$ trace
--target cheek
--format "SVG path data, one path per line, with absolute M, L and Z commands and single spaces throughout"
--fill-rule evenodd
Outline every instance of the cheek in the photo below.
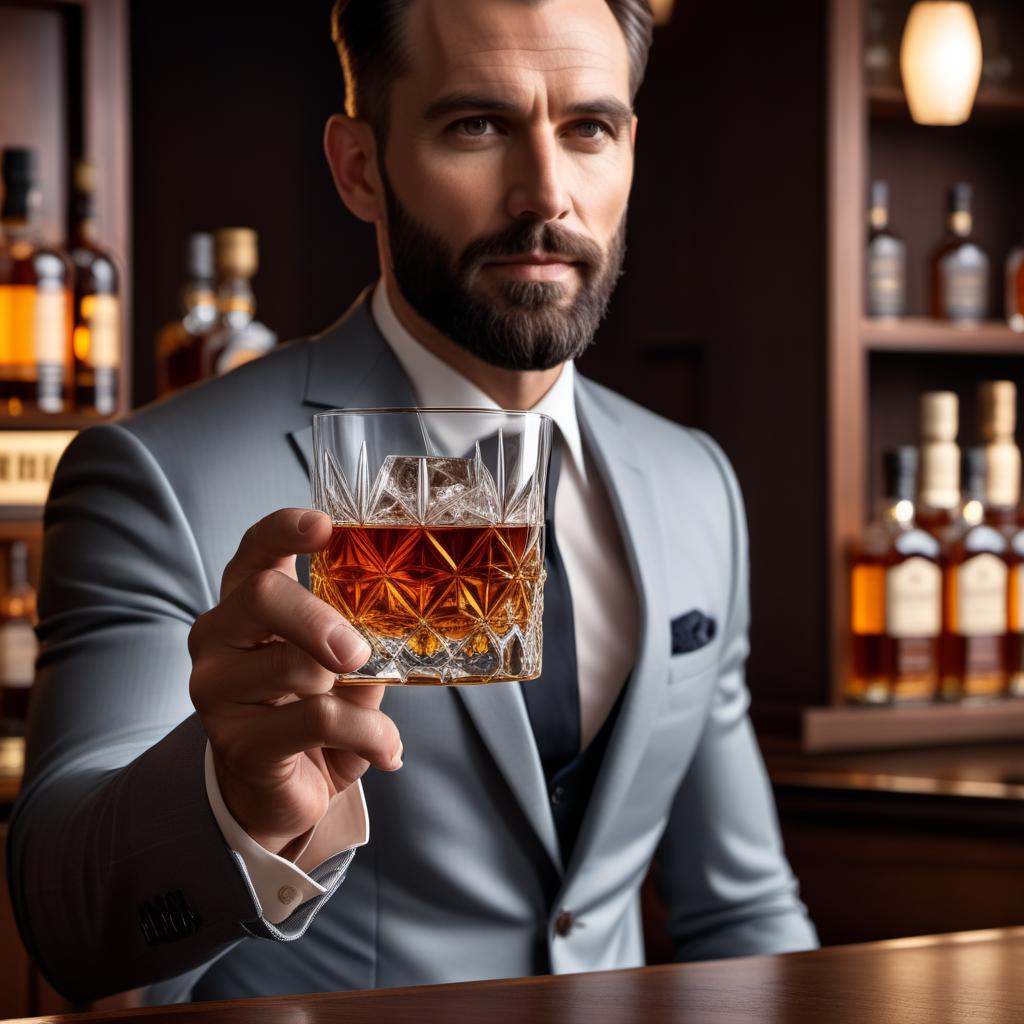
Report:
M 575 160 L 573 179 L 570 189 L 575 213 L 590 234 L 603 245 L 609 241 L 617 229 L 626 210 L 632 181 L 632 160 L 614 155 L 599 154 Z

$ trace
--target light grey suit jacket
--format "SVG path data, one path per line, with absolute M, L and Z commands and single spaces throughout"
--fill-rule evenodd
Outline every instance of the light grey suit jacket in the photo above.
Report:
M 10 884 L 18 921 L 29 949 L 57 989 L 78 1000 L 151 984 L 150 1001 L 266 995 L 629 967 L 645 962 L 638 891 L 654 859 L 679 960 L 812 948 L 817 942 L 781 847 L 771 794 L 747 716 L 747 540 L 739 492 L 726 458 L 707 436 L 671 423 L 587 379 L 578 379 L 576 398 L 583 437 L 612 499 L 641 606 L 639 654 L 572 858 L 563 865 L 542 771 L 519 686 L 388 689 L 383 706 L 403 733 L 406 766 L 394 776 L 370 770 L 364 782 L 373 831 L 368 847 L 325 863 L 313 875 L 329 889 L 276 927 L 263 919 L 241 862 L 225 843 L 208 806 L 203 777 L 204 731 L 189 701 L 187 636 L 192 622 L 216 602 L 222 571 L 248 525 L 281 506 L 309 506 L 310 415 L 322 407 L 413 405 L 411 386 L 371 318 L 365 298 L 322 337 L 292 344 L 226 377 L 77 437 L 60 465 L 47 507 L 40 630 L 42 644 L 31 724 L 26 783 L 14 810 L 9 837 Z M 670 621 L 695 608 L 720 625 L 714 641 L 697 652 L 671 655 Z M 142 918 L 159 933 L 162 910 L 169 940 L 147 943 Z M 563 908 L 578 924 L 564 937 L 553 926 Z M 192 913 L 173 914 L 179 891 Z

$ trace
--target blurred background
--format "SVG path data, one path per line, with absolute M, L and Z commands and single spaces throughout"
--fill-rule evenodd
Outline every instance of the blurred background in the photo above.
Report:
M 1016 877 L 1024 850 L 1024 691 L 1019 461 L 1015 438 L 1024 335 L 1024 7 L 1016 0 L 945 3 L 898 0 L 660 0 L 654 49 L 637 103 L 639 130 L 625 275 L 582 371 L 674 421 L 708 430 L 732 458 L 747 502 L 752 568 L 751 707 L 780 808 L 787 847 L 825 943 L 1021 923 L 1024 899 Z M 80 429 L 331 324 L 377 275 L 373 232 L 342 208 L 322 153 L 323 123 L 342 106 L 342 81 L 329 30 L 330 1 L 0 0 L 0 147 L 5 148 L 3 238 L 0 244 L 0 659 L 7 737 L 16 740 L 32 674 L 26 667 L 46 486 L 62 447 Z M 0 973 L 18 978 L 0 1015 L 62 1008 L 27 964 L 5 907 L 0 913 Z M 0 750 L 7 809 L 18 784 L 18 745 L 4 741 Z

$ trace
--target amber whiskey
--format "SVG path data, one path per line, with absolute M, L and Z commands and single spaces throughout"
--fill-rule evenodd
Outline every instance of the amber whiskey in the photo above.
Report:
M 23 734 L 28 711 L 29 695 L 34 676 L 37 647 L 34 625 L 36 618 L 36 605 L 35 592 L 29 580 L 27 547 L 23 542 L 12 542 L 7 551 L 7 575 L 6 586 L 0 597 L 0 717 L 4 722 L 3 732 L 7 734 Z
M 950 191 L 947 238 L 933 258 L 933 316 L 959 323 L 975 323 L 985 318 L 988 309 L 989 271 L 989 257 L 973 238 L 972 189 L 969 184 L 958 183 Z
M 878 180 L 872 183 L 869 216 L 869 236 L 867 248 L 866 282 L 867 286 L 867 316 L 874 318 L 900 318 L 906 314 L 906 243 L 893 233 L 890 227 L 889 182 Z
M 194 233 L 188 237 L 186 253 L 186 284 L 182 291 L 182 317 L 164 326 L 157 335 L 155 349 L 158 395 L 163 396 L 199 381 L 202 377 L 202 354 L 206 339 L 217 324 L 217 307 L 214 280 L 214 244 L 212 234 Z
M 311 563 L 312 593 L 338 610 L 346 619 L 371 638 L 376 655 L 383 651 L 397 660 L 407 654 L 422 662 L 457 651 L 464 664 L 492 662 L 496 651 L 513 632 L 525 635 L 537 621 L 537 613 L 542 604 L 543 573 L 541 527 L 524 525 L 480 526 L 364 526 L 335 524 L 328 547 L 313 556 Z M 477 676 L 467 673 L 458 678 L 459 683 L 490 682 L 494 672 Z M 409 681 L 434 684 L 441 680 L 426 676 Z M 517 678 L 513 664 L 503 672 L 503 678 Z
M 917 525 L 939 538 L 959 521 L 960 489 L 960 450 L 957 444 L 959 425 L 959 403 L 956 393 L 945 391 L 923 393 L 919 401 L 920 461 L 920 476 L 916 514 Z
M 935 699 L 939 684 L 939 639 L 941 631 L 941 592 L 940 545 L 934 537 L 914 524 L 918 453 L 913 447 L 902 447 L 885 455 L 885 495 L 860 547 L 853 554 L 851 572 L 852 673 L 846 689 L 846 698 L 854 703 L 925 702 Z
M 71 289 L 72 269 L 64 252 L 39 242 L 35 220 L 39 199 L 34 150 L 7 147 L 3 152 L 2 165 L 4 199 L 0 214 L 3 236 L 0 246 L 0 410 L 13 417 L 28 412 L 61 413 L 70 393 L 70 348 L 72 301 Z
M 74 323 L 72 340 L 75 384 L 75 404 L 78 409 L 108 416 L 117 412 L 119 375 L 121 363 L 121 314 L 118 271 L 113 256 L 98 243 L 95 201 L 95 170 L 92 164 L 80 160 L 75 164 L 71 218 L 72 230 L 69 242 L 69 255 L 74 268 Z
M 946 534 L 943 545 L 944 583 L 944 614 L 941 659 L 942 663 L 941 697 L 947 700 L 978 700 L 1002 697 L 1007 689 L 1008 586 L 1011 561 L 1008 542 L 1004 533 L 993 521 L 993 511 L 986 507 L 988 489 L 986 448 L 975 447 L 965 451 L 963 474 L 963 499 L 960 523 Z

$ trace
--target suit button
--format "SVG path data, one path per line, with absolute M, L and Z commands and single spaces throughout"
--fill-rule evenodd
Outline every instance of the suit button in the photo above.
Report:
M 550 800 L 552 804 L 556 806 L 560 804 L 565 794 L 565 788 L 557 784 L 550 792 Z
M 576 924 L 576 920 L 573 914 L 567 909 L 562 909 L 556 917 L 554 926 L 556 934 L 561 937 L 567 937 L 571 932 Z

